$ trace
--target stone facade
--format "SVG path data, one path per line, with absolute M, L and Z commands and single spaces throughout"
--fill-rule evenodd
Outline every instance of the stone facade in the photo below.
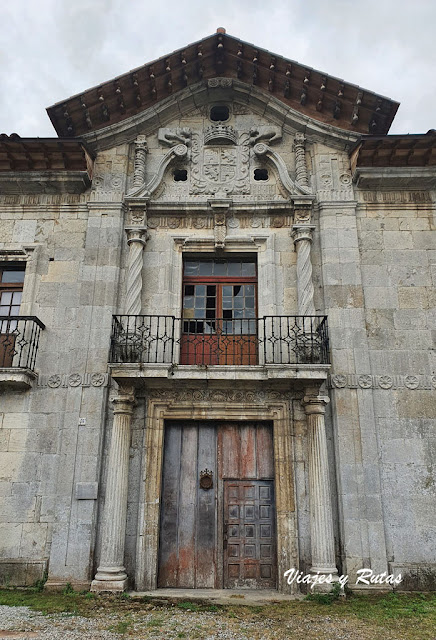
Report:
M 263 91 L 243 93 L 243 81 L 215 77 L 183 90 L 136 115 L 83 136 L 94 157 L 91 186 L 76 187 L 61 179 L 47 189 L 42 169 L 35 189 L 24 180 L 19 193 L 0 189 L 0 263 L 26 267 L 20 315 L 35 316 L 43 323 L 35 366 L 29 370 L 10 365 L 0 369 L 0 577 L 5 584 L 31 584 L 47 572 L 49 586 L 71 584 L 99 590 L 156 589 L 162 466 L 165 420 L 268 421 L 273 427 L 279 590 L 290 590 L 282 573 L 294 565 L 305 572 L 348 573 L 352 585 L 360 568 L 403 575 L 405 588 L 434 589 L 436 577 L 435 465 L 436 363 L 434 347 L 436 266 L 434 167 L 413 167 L 399 175 L 388 162 L 368 176 L 349 156 L 363 136 L 313 120 Z M 171 361 L 114 360 L 110 351 L 114 314 L 181 317 L 183 260 L 188 256 L 228 258 L 250 255 L 257 264 L 257 316 L 328 316 L 331 361 L 272 361 L 266 350 L 255 365 L 179 364 L 177 349 Z M 210 120 L 212 106 L 228 107 L 226 122 Z M 7 174 L 12 186 L 17 177 L 12 169 Z M 256 180 L 258 170 L 266 172 L 267 179 Z

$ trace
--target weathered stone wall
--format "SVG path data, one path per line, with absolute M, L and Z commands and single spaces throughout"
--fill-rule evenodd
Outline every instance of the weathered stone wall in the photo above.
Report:
M 434 242 L 434 206 L 429 193 L 398 191 L 358 191 L 352 184 L 348 155 L 343 146 L 320 144 L 319 139 L 306 143 L 310 182 L 315 196 L 312 255 L 315 310 L 328 315 L 332 353 L 331 408 L 327 413 L 327 430 L 338 556 L 342 571 L 351 575 L 364 566 L 378 572 L 395 570 L 408 573 L 409 586 L 430 585 L 433 579 L 435 524 L 432 508 L 434 496 L 436 362 L 434 348 L 436 261 Z M 112 421 L 108 400 L 110 383 L 107 370 L 112 314 L 125 312 L 128 249 L 124 227 L 131 222 L 122 202 L 133 181 L 133 151 L 127 144 L 97 153 L 92 189 L 82 195 L 0 196 L 0 250 L 28 252 L 22 313 L 38 316 L 47 326 L 41 337 L 37 363 L 39 378 L 35 388 L 26 392 L 1 391 L 0 400 L 0 573 L 4 582 L 33 583 L 50 563 L 49 581 L 88 584 L 96 568 L 101 542 L 100 516 L 105 502 L 106 464 Z M 206 201 L 216 196 L 234 199 L 226 218 L 226 252 L 258 256 L 258 316 L 298 314 L 296 253 L 292 237 L 292 206 L 277 172 L 270 164 L 268 182 L 253 181 L 254 169 L 264 165 L 252 151 L 236 160 L 249 166 L 244 185 L 234 193 L 203 193 L 192 175 L 193 160 L 204 163 L 193 137 L 189 160 L 178 160 L 167 168 L 162 183 L 148 202 L 148 239 L 144 250 L 142 313 L 181 316 L 183 255 L 215 252 L 214 212 Z M 136 574 L 138 525 L 144 505 L 144 428 L 147 402 L 141 389 L 133 414 L 125 559 L 129 576 Z M 307 419 L 300 402 L 292 401 L 295 484 L 300 564 L 307 571 L 311 564 L 309 511 Z M 240 105 L 232 115 L 232 125 L 248 144 L 250 128 L 269 125 L 267 119 Z M 147 137 L 146 182 L 152 180 L 169 148 L 153 133 Z M 211 124 L 203 107 L 168 124 L 168 128 L 189 128 L 198 133 Z M 289 129 L 273 146 L 295 179 L 294 133 Z M 174 182 L 173 168 L 188 168 L 187 182 Z
M 346 156 L 319 147 L 314 150 L 320 232 L 320 263 L 325 310 L 328 315 L 332 355 L 332 408 L 334 424 L 343 569 L 351 575 L 362 566 L 370 566 L 376 571 L 386 570 L 407 573 L 424 565 L 431 568 L 436 550 L 429 542 L 434 537 L 436 524 L 433 513 L 435 448 L 434 442 L 435 396 L 434 323 L 435 305 L 434 252 L 435 209 L 430 193 L 397 191 L 382 192 L 358 191 L 352 187 L 346 167 Z M 347 190 L 326 192 L 322 185 L 334 186 L 347 184 Z M 424 584 L 415 579 L 415 587 Z
M 13 251 L 25 249 L 29 253 L 21 313 L 37 316 L 47 327 L 41 334 L 37 363 L 39 378 L 34 389 L 20 393 L 2 389 L 0 400 L 0 484 L 2 497 L 0 503 L 0 575 L 4 583 L 30 584 L 41 577 L 50 561 L 50 579 L 87 584 L 90 577 L 97 516 L 96 503 L 108 383 L 107 364 L 112 315 L 116 310 L 122 246 L 124 242 L 122 206 L 113 197 L 99 204 L 86 202 L 93 200 L 99 184 L 98 179 L 92 191 L 80 196 L 64 195 L 2 196 L 0 203 L 2 256 L 13 257 Z M 96 172 L 106 182 L 111 179 L 114 165 L 127 159 L 115 151 L 105 153 L 96 166 Z
M 380 460 L 384 515 L 386 526 L 387 557 L 395 571 L 408 575 L 411 589 L 410 573 L 417 567 L 433 567 L 433 589 L 436 584 L 436 546 L 430 542 L 436 540 L 436 519 L 432 505 L 436 497 L 435 471 L 436 459 L 436 411 L 435 344 L 436 294 L 435 205 L 430 201 L 429 194 L 398 193 L 395 201 L 380 202 L 381 193 L 364 192 L 360 195 L 357 214 L 369 356 L 369 369 L 356 372 L 371 374 L 371 380 L 365 380 L 373 389 L 363 390 L 361 394 L 372 394 Z M 414 588 L 423 588 L 422 578 L 415 578 Z M 426 196 L 427 202 L 414 204 L 414 195 L 417 201 Z

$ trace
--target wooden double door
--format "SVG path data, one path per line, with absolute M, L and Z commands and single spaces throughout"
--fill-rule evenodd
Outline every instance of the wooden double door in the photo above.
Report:
M 273 452 L 272 427 L 267 423 L 225 422 L 172 422 L 166 423 L 162 486 L 158 583 L 158 587 L 191 588 L 275 588 L 277 580 Z

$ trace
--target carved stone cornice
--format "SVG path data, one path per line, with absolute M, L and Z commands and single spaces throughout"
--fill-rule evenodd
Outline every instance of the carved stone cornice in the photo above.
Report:
M 223 388 L 208 389 L 192 388 L 183 388 L 179 390 L 173 389 L 149 389 L 146 394 L 150 399 L 157 400 L 161 400 L 170 404 L 183 402 L 210 403 L 251 403 L 264 405 L 268 405 L 275 402 L 285 402 L 289 403 L 296 395 L 295 391 L 268 389 L 249 389 L 235 390 L 223 387 Z

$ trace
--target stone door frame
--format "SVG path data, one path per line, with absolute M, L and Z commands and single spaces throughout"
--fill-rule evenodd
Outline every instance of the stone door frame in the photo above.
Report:
M 175 400 L 176 391 L 157 391 L 158 398 L 150 397 L 147 404 L 145 446 L 140 500 L 143 507 L 140 511 L 138 522 L 137 555 L 135 581 L 137 590 L 155 590 L 157 586 L 159 530 L 165 420 L 230 421 L 270 421 L 273 426 L 274 479 L 275 483 L 278 587 L 278 592 L 287 593 L 295 592 L 295 587 L 287 584 L 284 572 L 293 567 L 299 567 L 298 536 L 295 491 L 294 455 L 292 436 L 291 393 L 270 392 L 274 396 L 287 396 L 282 400 L 265 398 L 261 400 L 256 392 L 244 392 L 244 402 L 229 402 L 228 397 L 232 392 L 217 392 L 220 398 L 218 402 L 210 398 L 206 401 Z M 198 391 L 199 396 L 204 392 Z

